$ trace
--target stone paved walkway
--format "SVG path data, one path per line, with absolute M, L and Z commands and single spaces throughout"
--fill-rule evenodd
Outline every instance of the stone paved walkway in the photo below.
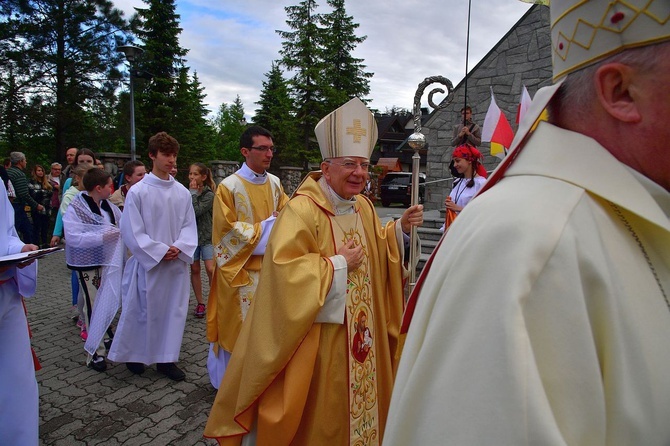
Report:
M 65 265 L 63 252 L 39 260 L 38 288 L 35 297 L 26 300 L 29 321 L 33 332 L 32 343 L 43 368 L 36 373 L 40 396 L 40 441 L 42 445 L 124 445 L 128 446 L 151 445 L 216 445 L 215 441 L 201 438 L 216 392 L 210 384 L 206 369 L 207 346 L 204 319 L 195 319 L 192 313 L 196 298 L 192 295 L 183 341 L 179 365 L 186 372 L 186 381 L 174 382 L 156 372 L 154 365 L 141 376 L 132 375 L 123 364 L 108 363 L 108 371 L 101 373 L 85 367 L 85 353 L 78 329 L 70 318 L 70 274 Z M 208 292 L 207 279 L 203 277 L 204 293 Z
M 40 444 L 61 446 L 78 445 L 132 446 L 149 445 L 217 445 L 214 440 L 203 439 L 202 434 L 216 392 L 210 384 L 206 369 L 207 349 L 205 319 L 195 319 L 192 312 L 196 298 L 191 294 L 189 311 L 183 340 L 179 365 L 186 372 L 186 381 L 176 383 L 157 373 L 154 365 L 141 376 L 132 375 L 123 364 L 108 363 L 107 372 L 99 373 L 85 367 L 85 353 L 78 329 L 70 318 L 70 271 L 65 267 L 64 253 L 60 252 L 39 260 L 38 288 L 35 296 L 26 300 L 29 321 L 33 332 L 32 344 L 42 364 L 42 369 L 36 373 L 40 396 Z M 203 267 L 203 291 L 206 296 L 209 290 Z M 391 217 L 383 217 L 382 222 L 388 221 Z

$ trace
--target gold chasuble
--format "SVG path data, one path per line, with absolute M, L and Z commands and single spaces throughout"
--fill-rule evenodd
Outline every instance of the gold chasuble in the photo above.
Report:
M 336 216 L 332 204 L 317 181 L 320 171 L 306 178 L 277 219 L 264 258 L 257 290 L 205 428 L 205 437 L 217 438 L 220 444 L 240 445 L 243 436 L 253 430 L 257 445 L 381 445 L 396 369 L 395 355 L 403 302 L 402 240 L 397 240 L 396 221 L 382 227 L 371 202 L 361 195 L 355 196 L 354 213 Z M 347 273 L 347 290 L 342 323 L 320 323 L 316 321 L 332 288 L 335 271 L 330 259 L 350 237 L 364 246 L 365 260 L 359 269 Z
M 212 237 L 216 266 L 212 279 L 207 309 L 207 337 L 210 342 L 216 343 L 227 351 L 232 352 L 243 321 L 251 304 L 258 282 L 258 277 L 263 256 L 252 254 L 261 238 L 262 230 L 260 223 L 272 215 L 273 211 L 281 209 L 289 199 L 284 193 L 278 178 L 269 174 L 265 184 L 254 184 L 237 175 L 233 174 L 223 180 L 217 188 L 214 204 Z

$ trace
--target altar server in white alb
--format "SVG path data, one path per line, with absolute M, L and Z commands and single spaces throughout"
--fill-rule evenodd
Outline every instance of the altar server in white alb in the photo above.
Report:
M 189 266 L 198 243 L 196 221 L 189 191 L 168 174 L 176 163 L 179 146 L 178 142 L 164 131 L 150 137 L 148 148 L 149 156 L 153 163 L 152 172 L 127 192 L 121 227 L 122 238 L 132 255 L 124 268 L 122 291 L 122 311 L 116 333 L 108 356 L 111 361 L 126 362 L 127 369 L 136 374 L 143 373 L 146 365 L 156 363 L 158 371 L 171 379 L 179 381 L 185 378 L 183 371 L 177 367 L 188 309 L 190 282 Z
M 384 441 L 386 445 L 670 445 L 670 139 L 670 2 L 666 0 L 615 2 L 607 0 L 551 0 L 551 25 L 555 85 L 539 90 L 509 154 L 481 192 L 456 219 L 439 248 L 419 294 L 397 374 Z M 530 133 L 530 128 L 547 104 L 550 118 Z
M 33 295 L 36 289 L 37 261 L 22 268 L 14 266 L 0 266 L 0 443 L 10 445 L 38 445 L 38 391 L 26 317 L 21 296 L 28 297 Z M 12 206 L 8 200 L 4 182 L 0 181 L 0 256 L 37 250 L 37 245 L 25 244 L 19 239 L 14 226 L 14 214 Z
M 66 246 L 66 261 L 69 269 L 77 272 L 79 280 L 79 297 L 83 302 L 84 323 L 87 330 L 85 349 L 88 353 L 86 362 L 87 366 L 99 372 L 105 371 L 107 367 L 105 359 L 106 346 L 110 345 L 112 333 L 109 328 L 120 306 L 122 271 L 125 252 L 118 225 L 121 218 L 121 211 L 113 204 L 108 201 L 112 187 L 112 176 L 102 169 L 92 168 L 83 176 L 82 182 L 85 190 L 76 195 L 72 200 L 63 217 L 63 223 L 68 242 Z M 106 333 L 111 337 L 103 342 Z

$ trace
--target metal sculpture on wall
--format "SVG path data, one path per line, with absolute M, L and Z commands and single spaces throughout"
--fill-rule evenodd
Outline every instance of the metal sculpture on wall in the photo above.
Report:
M 433 102 L 433 95 L 437 93 L 445 94 L 445 90 L 441 88 L 436 88 L 430 91 L 428 97 L 428 103 L 435 110 L 443 109 L 448 105 L 449 101 L 445 101 L 453 91 L 453 85 L 450 80 L 442 76 L 432 76 L 425 79 L 419 85 L 414 98 L 413 110 L 414 122 L 414 133 L 409 137 L 408 142 L 409 146 L 414 150 L 414 154 L 412 158 L 411 203 L 412 207 L 419 203 L 419 181 L 420 159 L 419 151 L 425 147 L 426 138 L 421 132 L 421 99 L 427 86 L 438 82 L 447 88 L 446 95 L 442 102 L 438 105 Z M 416 283 L 416 265 L 418 260 L 419 252 L 417 228 L 413 226 L 411 230 L 410 239 L 410 262 L 409 293 L 411 293 Z

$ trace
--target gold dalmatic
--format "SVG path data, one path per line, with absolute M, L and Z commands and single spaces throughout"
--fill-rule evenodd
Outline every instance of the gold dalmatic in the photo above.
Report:
M 347 327 L 348 340 L 350 435 L 350 445 L 358 446 L 379 445 L 379 422 L 377 392 L 376 345 L 374 328 L 375 322 L 369 271 L 369 254 L 364 232 L 358 229 L 358 213 L 331 217 L 336 245 L 340 246 L 353 239 L 356 245 L 362 245 L 365 259 L 361 266 L 354 271 L 348 273 L 347 280 L 346 313 L 345 323 Z

